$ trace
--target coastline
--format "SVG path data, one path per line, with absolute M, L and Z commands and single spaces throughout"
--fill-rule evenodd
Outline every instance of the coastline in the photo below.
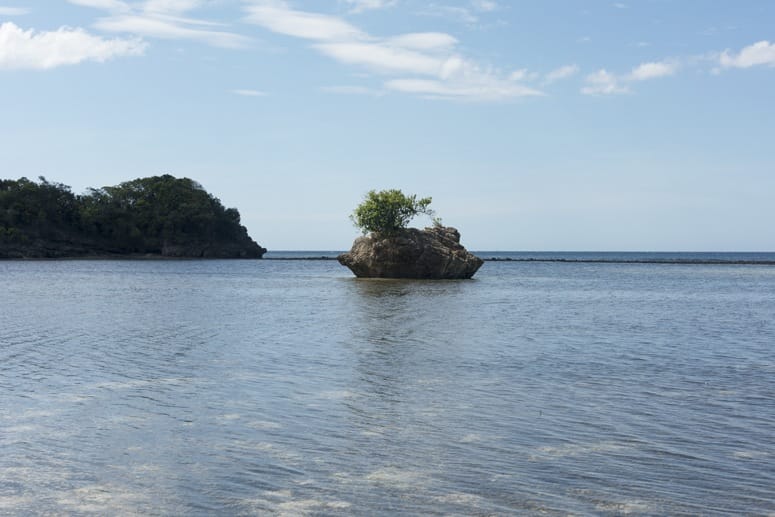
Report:
M 123 254 L 107 255 L 82 255 L 51 257 L 0 257 L 0 262 L 7 261 L 105 261 L 109 260 L 130 261 L 173 261 L 177 260 L 190 261 L 234 260 L 264 260 L 260 257 L 190 257 L 180 256 L 180 257 L 157 254 L 133 254 L 129 255 Z
M 723 265 L 761 265 L 770 266 L 775 265 L 775 252 L 607 252 L 547 252 L 525 251 L 476 251 L 472 253 L 486 262 L 515 263 L 528 263 L 609 264 Z M 337 260 L 337 256 L 345 251 L 315 250 L 304 251 L 296 250 L 270 250 L 264 255 L 263 260 L 282 261 L 324 261 Z
M 579 264 L 653 264 L 676 265 L 732 265 L 775 266 L 775 253 L 767 252 L 745 252 L 699 253 L 666 252 L 675 256 L 665 257 L 665 252 L 629 252 L 621 254 L 609 252 L 473 252 L 485 262 L 510 263 L 556 263 Z M 169 261 L 173 260 L 194 261 L 227 260 L 303 261 L 336 261 L 340 251 L 269 251 L 262 257 L 200 257 L 172 256 L 157 254 L 102 254 L 49 257 L 0 257 L 0 261 L 104 261 L 108 260 L 131 261 Z M 762 258 L 742 258 L 741 255 L 755 255 Z M 630 258 L 623 256 L 628 254 L 637 255 Z M 557 256 L 559 254 L 573 255 L 565 257 Z M 494 253 L 508 256 L 493 256 Z M 601 255 L 614 255 L 607 258 Z M 713 255 L 705 258 L 701 255 Z

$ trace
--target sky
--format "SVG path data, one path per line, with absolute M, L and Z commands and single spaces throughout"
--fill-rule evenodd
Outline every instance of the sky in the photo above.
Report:
M 359 232 L 347 217 L 370 189 L 394 188 L 433 199 L 432 206 L 445 224 L 460 229 L 463 244 L 471 250 L 622 251 L 775 251 L 775 3 L 770 0 L 533 0 L 0 0 L 0 178 L 40 177 L 70 185 L 75 192 L 163 173 L 195 179 L 228 207 L 237 207 L 251 236 L 269 250 L 347 250 Z M 421 227 L 430 222 L 420 217 L 412 224 Z

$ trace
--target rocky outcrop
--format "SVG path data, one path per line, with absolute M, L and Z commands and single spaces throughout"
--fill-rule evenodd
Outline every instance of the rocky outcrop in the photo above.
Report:
M 165 243 L 162 248 L 161 253 L 162 257 L 193 258 L 261 258 L 267 250 L 248 238 L 240 242 L 230 242 L 214 243 L 210 242 L 190 243 L 183 245 L 176 245 Z
M 70 258 L 127 258 L 131 259 L 174 258 L 251 259 L 260 259 L 267 250 L 250 239 L 242 242 L 227 241 L 221 242 L 197 242 L 182 244 L 169 244 L 165 243 L 161 250 L 147 250 L 140 252 L 131 252 L 107 246 L 101 243 L 92 242 L 75 239 L 69 240 L 49 240 L 37 239 L 27 242 L 23 245 L 3 243 L 0 239 L 0 259 L 47 259 Z
M 460 279 L 471 278 L 484 262 L 469 252 L 460 243 L 460 234 L 455 228 L 438 226 L 422 230 L 411 228 L 402 230 L 394 236 L 384 236 L 374 233 L 356 239 L 349 253 L 340 254 L 338 259 L 341 264 L 347 266 L 357 277 L 372 278 L 446 279 Z

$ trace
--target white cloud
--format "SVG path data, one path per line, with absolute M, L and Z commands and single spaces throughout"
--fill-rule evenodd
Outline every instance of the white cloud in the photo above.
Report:
M 470 9 L 463 7 L 431 4 L 423 10 L 418 12 L 419 15 L 448 18 L 471 25 L 477 23 L 479 20 L 477 16 L 472 13 Z
M 530 72 L 526 69 L 520 69 L 514 71 L 509 74 L 509 80 L 514 81 L 521 81 L 526 80 L 530 77 Z
M 344 0 L 344 2 L 351 6 L 350 13 L 355 14 L 370 10 L 375 10 L 387 8 L 396 5 L 397 0 Z
M 498 10 L 499 6 L 497 2 L 490 0 L 470 0 L 467 7 L 452 5 L 448 5 L 431 3 L 423 10 L 417 13 L 426 16 L 442 17 L 450 19 L 470 25 L 478 24 L 479 20 L 479 14 L 492 12 Z
M 441 73 L 443 62 L 436 58 L 419 52 L 378 43 L 368 43 L 353 42 L 349 43 L 327 43 L 315 45 L 316 48 L 325 54 L 339 61 L 347 64 L 364 66 L 379 73 L 410 73 L 426 75 L 436 75 Z
M 146 0 L 143 6 L 143 10 L 150 13 L 169 14 L 182 14 L 186 12 L 200 7 L 202 3 L 201 0 Z
M 29 9 L 25 8 L 13 7 L 6 7 L 0 6 L 0 16 L 21 16 L 29 13 Z
M 377 97 L 382 96 L 386 93 L 382 90 L 374 89 L 361 86 L 352 85 L 352 86 L 345 85 L 343 86 L 333 86 L 323 87 L 322 91 L 335 94 L 356 95 L 364 95 Z
M 629 84 L 673 75 L 680 69 L 680 63 L 676 60 L 665 61 L 643 63 L 633 68 L 629 74 L 623 75 L 618 75 L 611 73 L 604 69 L 598 71 L 587 76 L 585 80 L 586 85 L 581 90 L 583 94 L 590 95 L 605 95 L 630 93 Z
M 388 43 L 392 45 L 409 49 L 430 51 L 435 50 L 447 50 L 455 46 L 458 42 L 456 38 L 448 34 L 435 32 L 426 32 L 424 33 L 410 33 L 394 37 L 389 39 Z
M 627 9 L 628 7 L 628 5 L 620 2 L 615 2 L 617 3 L 613 3 L 612 6 L 618 9 Z
M 654 62 L 644 63 L 634 68 L 628 77 L 629 80 L 634 81 L 640 81 L 674 75 L 678 69 L 678 64 L 674 62 L 661 61 L 663 62 Z
M 60 66 L 77 64 L 86 61 L 104 62 L 116 57 L 143 55 L 147 45 L 139 39 L 106 39 L 92 35 L 80 28 L 63 27 L 53 31 L 44 31 L 24 30 L 9 21 L 0 25 L 0 69 L 48 69 Z
M 551 71 L 546 75 L 545 80 L 546 83 L 550 83 L 561 80 L 569 78 L 578 73 L 580 69 L 577 65 L 573 64 L 563 66 Z
M 231 93 L 242 96 L 253 97 L 262 97 L 267 95 L 267 93 L 262 91 L 251 89 L 235 89 L 230 91 Z
M 248 21 L 274 32 L 314 41 L 312 47 L 326 56 L 345 64 L 364 68 L 371 72 L 389 76 L 384 86 L 390 90 L 451 99 L 497 100 L 530 95 L 541 95 L 538 91 L 518 84 L 525 76 L 509 76 L 491 68 L 485 68 L 455 52 L 457 39 L 446 33 L 434 32 L 410 33 L 384 38 L 374 37 L 339 17 L 291 9 L 286 2 L 277 0 L 252 0 L 252 4 L 246 7 Z
M 273 32 L 305 39 L 327 41 L 359 39 L 365 37 L 364 33 L 346 21 L 336 16 L 294 10 L 290 8 L 283 2 L 263 2 L 258 4 L 247 6 L 248 16 L 247 21 L 261 26 Z
M 98 29 L 108 32 L 127 33 L 149 37 L 164 39 L 189 39 L 202 41 L 214 46 L 228 48 L 240 48 L 246 46 L 250 40 L 243 36 L 228 32 L 202 29 L 190 25 L 203 25 L 209 22 L 192 21 L 187 24 L 177 20 L 158 17 L 138 15 L 117 15 L 99 19 L 95 24 Z
M 738 68 L 749 68 L 755 66 L 775 66 L 775 45 L 767 41 L 760 41 L 749 46 L 745 47 L 738 53 L 734 54 L 727 50 L 721 53 L 719 57 L 719 63 L 722 67 L 727 68 L 733 67 Z
M 81 6 L 117 12 L 126 12 L 130 10 L 130 6 L 125 2 L 118 0 L 68 0 L 69 3 Z
M 626 93 L 629 91 L 627 87 L 622 85 L 619 78 L 603 69 L 587 76 L 585 80 L 587 84 L 581 90 L 584 95 L 605 95 Z
M 480 77 L 476 80 L 449 82 L 430 79 L 396 79 L 385 82 L 386 88 L 396 91 L 422 95 L 426 97 L 450 100 L 486 101 L 497 101 L 507 98 L 544 95 L 541 92 L 516 83 L 501 80 L 495 77 L 485 78 Z
M 499 6 L 495 1 L 489 0 L 471 0 L 471 4 L 473 8 L 479 11 L 484 12 L 488 12 L 495 11 Z
M 250 42 L 249 38 L 231 32 L 212 29 L 220 24 L 195 18 L 183 17 L 185 13 L 203 6 L 206 0 L 147 0 L 130 4 L 120 0 L 67 0 L 73 4 L 109 11 L 109 15 L 100 19 L 95 23 L 95 27 L 105 32 L 126 33 L 161 39 L 188 39 L 201 41 L 214 46 L 230 48 L 246 47 Z

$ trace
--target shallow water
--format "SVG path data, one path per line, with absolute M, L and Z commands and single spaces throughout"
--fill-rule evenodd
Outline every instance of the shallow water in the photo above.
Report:
M 518 514 L 758 514 L 775 514 L 775 266 L 640 264 L 486 263 L 472 281 L 358 281 L 334 261 L 267 261 L 106 261 L 0 262 L 0 514 L 334 514 L 371 515 L 402 513 L 461 515 Z

